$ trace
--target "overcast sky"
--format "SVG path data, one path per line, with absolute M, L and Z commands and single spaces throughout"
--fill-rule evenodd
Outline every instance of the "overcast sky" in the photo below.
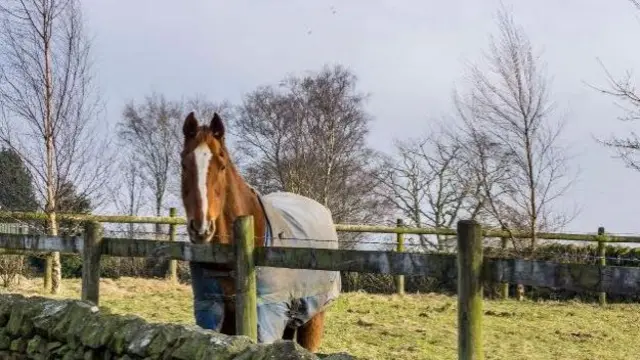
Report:
M 107 106 L 106 119 L 110 125 L 117 123 L 125 100 L 142 98 L 154 90 L 175 98 L 201 94 L 214 101 L 229 100 L 235 103 L 245 93 L 260 85 L 277 82 L 287 74 L 320 69 L 324 64 L 341 63 L 351 68 L 359 78 L 360 90 L 371 93 L 368 108 L 374 117 L 370 142 L 376 149 L 389 151 L 394 138 L 404 138 L 425 132 L 434 119 L 451 113 L 451 89 L 462 80 L 465 62 L 476 60 L 487 45 L 489 32 L 495 31 L 494 14 L 500 2 L 494 0 L 441 2 L 431 1 L 294 1 L 120 0 L 100 1 L 86 0 L 84 6 L 87 28 L 94 39 L 94 54 L 99 81 Z M 551 89 L 559 114 L 569 119 L 564 140 L 570 143 L 576 156 L 575 163 L 581 170 L 581 179 L 568 198 L 582 206 L 580 215 L 567 230 L 592 233 L 600 225 L 615 233 L 640 233 L 640 174 L 628 169 L 607 149 L 594 142 L 592 135 L 624 134 L 634 124 L 623 124 L 615 119 L 620 112 L 611 99 L 587 87 L 584 82 L 601 85 L 607 82 L 597 60 L 598 56 L 615 75 L 622 75 L 626 69 L 640 69 L 640 48 L 636 45 L 640 34 L 639 12 L 626 0 L 503 1 L 514 10 L 515 20 L 522 25 L 537 49 L 541 50 L 552 80 Z

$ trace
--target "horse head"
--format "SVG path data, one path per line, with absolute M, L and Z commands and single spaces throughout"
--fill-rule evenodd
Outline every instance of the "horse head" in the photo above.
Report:
M 227 173 L 229 166 L 229 158 L 225 143 L 225 128 L 220 116 L 215 112 L 209 126 L 200 126 L 193 112 L 187 115 L 183 125 L 184 145 L 181 154 L 181 192 L 187 220 L 187 227 L 190 240 L 194 243 L 206 243 L 211 242 L 216 232 L 216 224 L 223 213 L 227 183 Z

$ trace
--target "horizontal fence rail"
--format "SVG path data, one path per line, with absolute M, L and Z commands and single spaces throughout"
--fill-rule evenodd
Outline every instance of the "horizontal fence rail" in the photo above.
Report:
M 157 240 L 112 238 L 104 238 L 101 246 L 103 255 L 125 257 L 153 257 L 165 259 L 207 263 L 222 264 L 231 263 L 234 259 L 233 249 L 230 245 L 208 244 L 195 244 L 184 242 L 178 242 Z
M 456 254 L 434 254 L 364 250 L 345 250 L 281 247 L 255 248 L 255 266 L 300 269 L 324 270 L 434 277 L 455 279 L 457 275 Z M 518 259 L 506 259 L 486 257 L 483 264 L 483 281 L 495 283 L 503 282 L 580 291 L 603 292 L 623 294 L 635 294 L 640 292 L 640 268 L 634 267 L 607 266 Z M 103 238 L 100 247 L 101 254 L 107 256 L 130 257 L 153 257 L 157 258 L 219 264 L 232 264 L 235 258 L 233 247 L 229 245 L 209 244 L 193 244 L 185 242 L 139 239 Z M 57 237 L 33 235 L 3 234 L 0 238 L 0 248 L 38 252 L 58 251 L 62 253 L 71 253 L 82 254 L 84 239 L 80 237 Z
M 57 220 L 83 222 L 92 221 L 101 223 L 144 224 L 186 225 L 185 217 L 171 216 L 166 217 L 146 216 L 97 215 L 56 213 Z M 394 234 L 433 235 L 456 236 L 456 230 L 447 228 L 390 226 L 369 225 L 335 224 L 336 231 L 343 232 Z M 585 233 L 559 233 L 537 232 L 535 236 L 539 239 L 554 240 L 597 242 L 618 243 L 640 243 L 640 236 L 631 236 L 610 234 L 604 235 Z M 0 211 L 0 221 L 7 220 L 19 220 L 23 221 L 36 220 L 47 220 L 46 213 L 8 212 Z M 482 229 L 483 237 L 500 238 L 531 238 L 531 232 L 486 229 Z
M 62 253 L 74 253 L 78 254 L 83 252 L 84 239 L 82 237 L 74 236 L 69 236 L 57 237 L 45 235 L 2 234 L 1 234 L 0 235 L 0 248 L 4 249 L 34 252 L 49 252 L 56 251 Z

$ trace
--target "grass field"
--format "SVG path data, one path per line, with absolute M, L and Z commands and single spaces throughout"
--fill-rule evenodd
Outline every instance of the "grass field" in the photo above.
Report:
M 599 359 L 626 359 L 637 358 L 640 351 L 640 343 L 637 339 L 640 328 L 640 305 L 612 305 L 602 308 L 594 304 L 547 302 L 484 301 L 483 333 L 486 359 Z M 457 359 L 456 298 L 442 295 L 407 295 L 403 297 L 351 293 L 343 295 L 328 313 L 326 333 L 321 352 L 326 353 L 344 351 L 364 359 Z M 101 283 L 101 306 L 109 308 L 113 313 L 136 314 L 152 322 L 169 322 L 193 324 L 190 287 L 183 285 L 172 285 L 164 281 L 125 278 L 118 280 L 103 279 Z M 21 284 L 8 291 L 28 295 L 41 295 L 42 280 L 22 280 Z M 63 291 L 57 298 L 79 298 L 80 280 L 64 280 Z

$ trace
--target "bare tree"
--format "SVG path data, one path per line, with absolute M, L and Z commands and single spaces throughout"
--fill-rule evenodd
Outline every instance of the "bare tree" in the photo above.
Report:
M 180 104 L 174 101 L 169 100 L 162 95 L 155 92 L 145 98 L 143 103 L 138 105 L 131 101 L 124 108 L 118 134 L 124 146 L 128 147 L 131 160 L 139 167 L 139 175 L 151 192 L 154 202 L 155 216 L 161 216 L 165 197 L 172 176 L 178 173 L 174 167 L 177 162 L 175 158 L 180 155 L 175 146 L 180 142 L 179 132 L 182 114 Z M 162 233 L 161 224 L 156 224 L 156 233 Z
M 127 156 L 120 159 L 120 178 L 116 185 L 111 187 L 112 200 L 119 213 L 123 213 L 132 216 L 136 216 L 140 214 L 144 200 L 145 202 L 144 186 L 143 180 L 141 176 L 138 164 L 132 156 Z M 136 224 L 127 224 L 128 234 L 128 238 L 135 238 Z
M 356 77 L 342 66 L 331 67 L 325 66 L 322 70 L 302 77 L 288 76 L 277 86 L 263 86 L 248 94 L 237 110 L 232 128 L 237 138 L 237 151 L 248 161 L 243 168 L 248 180 L 262 192 L 278 190 L 294 192 L 314 199 L 330 208 L 336 221 L 343 222 L 359 221 L 379 217 L 385 209 L 385 202 L 374 194 L 373 190 L 379 183 L 375 174 L 378 168 L 371 163 L 374 152 L 365 144 L 370 118 L 363 107 L 366 96 L 356 91 Z
M 465 166 L 465 159 L 462 152 L 463 148 L 461 142 L 444 127 L 421 138 L 395 142 L 396 153 L 385 161 L 385 171 L 381 173 L 380 181 L 385 186 L 379 187 L 380 195 L 387 199 L 411 221 L 412 225 L 419 227 L 426 226 L 451 228 L 462 213 L 468 210 L 466 206 L 470 203 L 466 199 L 471 196 L 472 184 L 464 172 Z M 426 236 L 420 236 L 421 245 L 427 248 L 434 247 L 441 251 L 445 250 L 447 238 L 438 234 L 435 246 L 427 240 Z
M 618 117 L 619 120 L 631 122 L 640 119 L 640 94 L 637 93 L 631 79 L 632 75 L 629 71 L 623 79 L 615 79 L 609 72 L 605 70 L 609 83 L 609 89 L 597 89 L 602 93 L 614 97 L 620 101 L 628 104 L 627 108 L 620 105 L 626 115 Z M 640 138 L 633 130 L 626 136 L 613 136 L 608 139 L 595 139 L 601 144 L 614 150 L 627 167 L 635 170 L 640 171 L 640 161 L 637 157 L 640 150 Z
M 138 163 L 133 156 L 127 155 L 119 157 L 119 173 L 115 174 L 117 179 L 111 187 L 112 202 L 119 213 L 134 216 L 138 216 L 149 198 L 149 194 L 145 193 L 145 183 L 142 178 Z M 109 260 L 109 264 L 105 264 L 106 267 L 128 276 L 143 275 L 147 275 L 145 266 L 149 259 L 141 258 L 114 257 Z M 148 232 L 148 226 L 144 224 L 131 224 L 118 224 L 114 230 L 123 233 L 124 237 L 132 239 L 135 238 L 141 238 L 140 233 Z
M 467 132 L 475 137 L 478 145 L 493 147 L 492 153 L 503 158 L 493 162 L 501 166 L 509 165 L 508 177 L 501 174 L 501 193 L 509 198 L 484 197 L 493 200 L 489 203 L 494 213 L 512 214 L 509 225 L 525 228 L 531 232 L 531 248 L 536 246 L 536 233 L 542 229 L 555 229 L 565 225 L 570 219 L 569 214 L 553 207 L 572 185 L 574 178 L 569 171 L 566 150 L 562 148 L 558 140 L 563 128 L 563 122 L 552 123 L 552 107 L 549 97 L 547 81 L 540 66 L 540 62 L 523 30 L 515 24 L 510 14 L 503 7 L 498 13 L 499 38 L 491 40 L 486 69 L 475 66 L 471 68 L 472 87 L 466 100 L 458 103 L 474 115 L 467 118 Z M 480 156 L 488 156 L 489 148 L 485 148 Z M 491 171 L 485 170 L 480 179 L 489 175 Z M 481 149 L 476 146 L 476 154 Z
M 0 5 L 0 100 L 5 110 L 3 120 L 0 124 L 0 142 L 20 154 L 34 176 L 48 219 L 48 232 L 53 235 L 57 235 L 56 204 L 63 185 L 72 183 L 74 188 L 84 196 L 92 196 L 96 200 L 102 196 L 101 190 L 108 177 L 104 176 L 110 163 L 105 157 L 108 138 L 99 134 L 97 118 L 100 103 L 93 82 L 90 58 L 90 43 L 84 32 L 80 6 L 78 0 L 5 0 Z M 47 258 L 47 274 L 45 278 L 45 289 L 50 287 L 53 294 L 58 292 L 61 278 L 59 253 L 55 252 Z
M 482 126 L 482 122 L 478 118 L 478 108 L 473 105 L 473 99 L 466 99 L 470 102 L 465 102 L 455 93 L 454 100 L 457 116 L 462 123 L 458 132 L 464 160 L 462 172 L 466 173 L 469 179 L 470 196 L 466 198 L 467 205 L 464 207 L 470 210 L 470 217 L 478 220 L 487 226 L 495 226 L 499 228 L 510 230 L 510 225 L 519 228 L 527 227 L 520 220 L 523 212 L 517 212 L 509 205 L 514 194 L 512 192 L 513 172 L 511 168 L 516 159 L 511 158 L 514 152 L 477 126 Z M 516 239 L 511 237 L 515 249 L 518 247 Z

